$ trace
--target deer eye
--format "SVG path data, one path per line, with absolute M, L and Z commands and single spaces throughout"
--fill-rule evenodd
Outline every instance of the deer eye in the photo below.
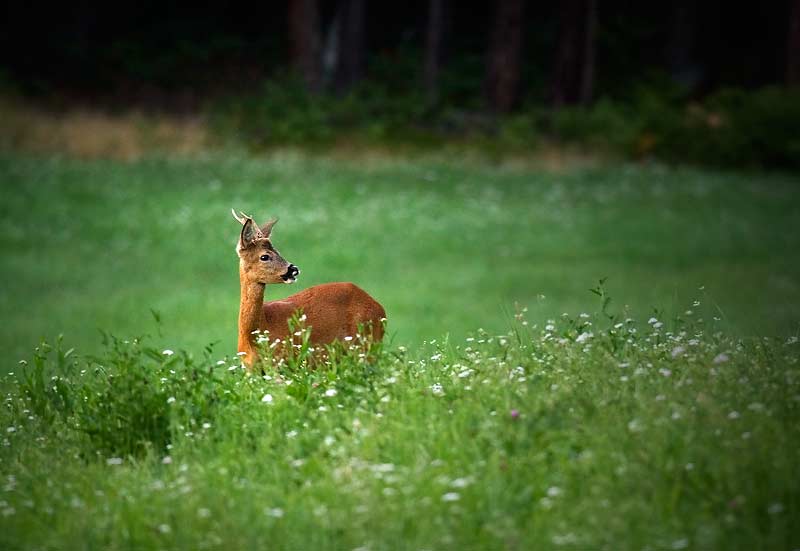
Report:
M 266 255 L 261 255 L 260 260 L 265 262 L 270 260 L 270 256 L 265 254 Z

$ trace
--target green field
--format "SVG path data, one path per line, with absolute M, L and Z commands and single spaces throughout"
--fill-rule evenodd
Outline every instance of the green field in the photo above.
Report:
M 276 298 L 314 284 L 329 281 L 355 281 L 386 307 L 395 344 L 413 344 L 448 334 L 457 339 L 480 327 L 494 331 L 506 329 L 515 303 L 532 308 L 537 320 L 587 309 L 594 303 L 587 289 L 604 277 L 617 306 L 629 305 L 640 317 L 658 308 L 670 315 L 681 312 L 696 298 L 702 298 L 707 315 L 721 317 L 732 332 L 742 335 L 795 334 L 800 318 L 800 183 L 796 177 L 722 173 L 657 167 L 616 166 L 557 173 L 463 161 L 328 160 L 288 153 L 261 160 L 219 157 L 206 160 L 152 160 L 129 163 L 0 156 L 0 190 L 3 290 L 0 300 L 1 345 L 13 362 L 28 355 L 39 339 L 63 333 L 80 350 L 95 351 L 101 330 L 128 336 L 150 331 L 153 308 L 165 321 L 166 346 L 196 349 L 215 341 L 221 353 L 234 352 L 239 289 L 235 243 L 238 227 L 229 212 L 233 206 L 261 220 L 279 216 L 274 241 L 281 253 L 303 271 L 297 285 L 270 287 L 266 296 Z
M 653 166 L 614 165 L 554 172 L 516 164 L 495 164 L 473 159 L 337 159 L 286 152 L 259 159 L 238 156 L 120 162 L 1 156 L 2 329 L 4 405 L 0 413 L 0 549 L 612 549 L 795 549 L 800 547 L 800 343 L 800 182 L 796 176 L 714 172 Z M 274 299 L 323 281 L 353 280 L 379 300 L 387 310 L 389 343 L 370 361 L 349 353 L 316 372 L 296 363 L 263 377 L 246 376 L 234 358 L 239 280 L 234 245 L 240 227 L 229 214 L 232 206 L 260 219 L 280 216 L 272 241 L 303 272 L 297 285 L 267 288 Z M 42 336 L 52 343 L 32 354 Z

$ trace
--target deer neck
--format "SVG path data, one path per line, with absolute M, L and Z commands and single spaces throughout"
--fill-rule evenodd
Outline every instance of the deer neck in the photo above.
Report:
M 247 366 L 251 366 L 257 360 L 257 353 L 253 331 L 260 329 L 263 324 L 263 308 L 265 285 L 261 283 L 249 281 L 240 270 L 240 308 L 238 322 L 238 351 L 247 353 L 242 360 Z

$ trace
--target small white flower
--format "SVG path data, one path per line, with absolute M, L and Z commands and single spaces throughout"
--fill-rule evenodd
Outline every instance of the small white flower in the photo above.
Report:
M 732 420 L 738 419 L 740 416 L 740 414 L 736 411 L 732 411 L 728 414 L 728 418 Z
M 206 518 L 210 517 L 211 513 L 209 509 L 205 508 L 201 508 L 199 509 L 198 509 L 197 513 L 200 518 Z
M 687 548 L 689 545 L 689 540 L 685 538 L 681 538 L 681 539 L 676 540 L 671 543 L 671 549 L 673 549 L 678 550 Z
M 173 351 L 169 349 L 166 349 L 162 351 L 162 354 L 166 356 L 170 356 L 174 354 L 174 352 Z
M 174 403 L 176 400 L 177 399 L 173 396 L 171 396 L 167 399 L 167 403 L 170 404 Z
M 353 337 L 351 336 L 345 336 L 344 339 L 345 341 L 349 341 L 353 340 Z
M 676 358 L 685 352 L 685 348 L 682 346 L 678 346 L 674 348 L 673 349 L 671 353 L 672 358 Z
M 246 352 L 240 351 L 242 352 L 237 352 L 237 356 L 241 357 L 246 355 Z
M 273 398 L 271 394 L 267 393 L 262 397 L 261 402 L 268 403 L 269 403 L 273 402 Z
M 325 396 L 330 397 L 336 396 L 337 394 L 337 390 L 332 388 L 331 389 L 327 389 L 325 392 Z
M 593 337 L 593 334 L 590 332 L 583 332 L 576 338 L 576 342 L 579 343 L 583 343 L 587 341 Z
M 162 464 L 171 464 L 172 462 L 172 457 L 168 455 L 162 458 Z
M 442 358 L 442 354 L 440 353 L 438 353 L 431 356 L 430 360 L 434 362 L 438 361 Z
M 432 393 L 437 396 L 443 395 L 444 391 L 442 385 L 439 383 L 434 383 L 430 388 Z
M 324 444 L 327 446 L 332 446 L 335 442 L 336 441 L 334 437 L 330 435 L 327 435 L 324 439 Z
M 107 465 L 120 465 L 123 463 L 123 459 L 118 457 L 111 457 L 106 460 Z
M 729 361 L 729 357 L 728 355 L 724 353 L 720 353 L 712 360 L 714 364 L 720 364 Z
M 648 321 L 647 323 L 652 325 L 658 323 L 658 321 L 655 317 L 651 317 Z
M 657 322 L 653 324 L 653 328 L 658 329 L 659 329 L 664 326 L 662 322 Z
M 210 423 L 206 422 L 204 424 L 203 422 L 202 428 L 207 430 L 207 429 L 211 428 L 212 425 Z
M 7 433 L 13 433 L 17 430 L 15 426 L 9 426 L 6 430 Z
M 462 477 L 454 479 L 450 484 L 452 488 L 464 488 L 472 483 L 472 477 Z
M 264 511 L 265 515 L 275 518 L 281 518 L 285 515 L 283 509 L 275 507 L 276 508 L 265 508 Z
M 768 507 L 767 512 L 772 515 L 778 514 L 782 512 L 783 512 L 784 508 L 782 504 L 777 502 L 773 503 Z
M 158 528 L 159 531 L 164 534 L 167 534 L 171 532 L 171 528 L 169 525 L 165 524 L 161 524 Z
M 456 492 L 447 492 L 449 493 L 445 493 L 442 497 L 442 501 L 448 502 L 452 502 L 457 501 L 460 499 L 460 494 Z
M 547 496 L 552 498 L 561 495 L 562 491 L 559 487 L 553 486 L 547 489 Z
M 293 438 L 294 438 L 298 435 L 298 431 L 294 430 L 293 430 L 286 432 L 286 437 L 290 439 Z

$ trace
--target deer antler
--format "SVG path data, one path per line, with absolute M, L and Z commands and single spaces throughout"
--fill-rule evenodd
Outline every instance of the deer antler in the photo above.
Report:
M 249 216 L 240 211 L 238 216 L 236 212 L 232 207 L 231 212 L 233 216 L 240 224 L 244 225 L 247 219 L 252 217 Z

